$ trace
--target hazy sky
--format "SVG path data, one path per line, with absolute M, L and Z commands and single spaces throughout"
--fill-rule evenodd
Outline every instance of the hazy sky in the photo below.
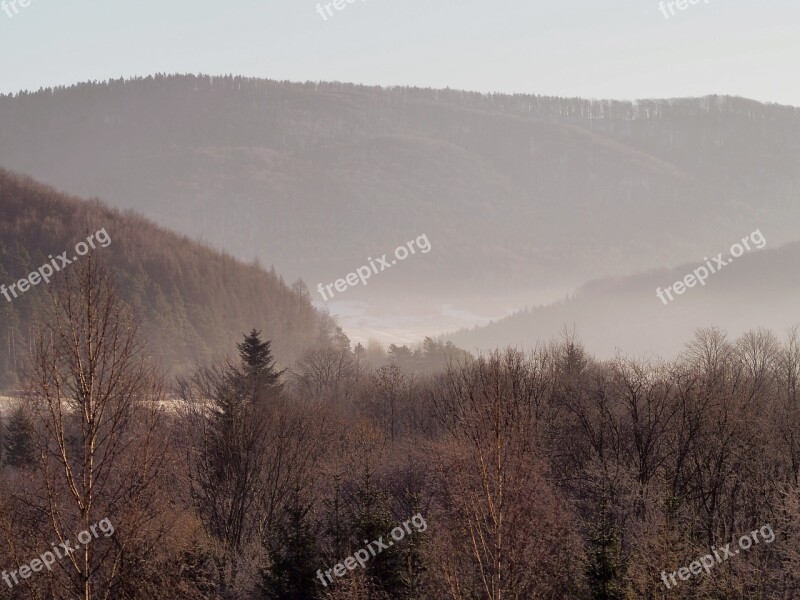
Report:
M 613 98 L 668 97 L 715 93 L 740 95 L 766 101 L 800 105 L 800 35 L 800 0 L 700 0 L 666 19 L 655 0 L 354 0 L 325 20 L 316 12 L 317 0 L 111 0 L 23 0 L 31 3 L 11 18 L 0 9 L 0 92 L 8 92 L 76 82 L 155 73 L 229 73 L 294 81 L 331 80 L 383 85 L 403 84 L 476 90 Z

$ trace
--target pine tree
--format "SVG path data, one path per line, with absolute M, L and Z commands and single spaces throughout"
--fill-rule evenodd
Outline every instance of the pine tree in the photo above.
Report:
M 368 470 L 363 476 L 362 482 L 356 490 L 353 499 L 350 528 L 353 539 L 353 549 L 364 547 L 370 542 L 382 539 L 385 544 L 392 543 L 391 547 L 376 555 L 367 565 L 367 574 L 379 588 L 393 598 L 403 598 L 407 591 L 404 576 L 403 554 L 392 540 L 390 533 L 396 524 L 391 517 L 388 495 L 373 484 L 371 474 Z
M 33 425 L 22 407 L 18 407 L 14 411 L 9 419 L 6 429 L 5 436 L 3 441 L 6 455 L 6 463 L 13 467 L 22 468 L 32 465 L 35 458 L 33 439 Z
M 274 358 L 271 353 L 269 341 L 261 342 L 261 332 L 253 329 L 250 334 L 245 336 L 243 342 L 236 345 L 240 356 L 240 364 L 227 366 L 213 386 L 211 420 L 211 427 L 220 446 L 230 448 L 231 441 L 239 439 L 241 431 L 247 417 L 248 408 L 281 388 L 279 381 L 283 371 L 276 371 Z
M 253 328 L 248 336 L 246 335 L 243 342 L 237 345 L 241 362 L 240 366 L 236 369 L 232 369 L 231 374 L 237 388 L 243 393 L 244 397 L 254 402 L 264 398 L 268 394 L 281 388 L 280 378 L 284 371 L 277 371 L 275 367 L 275 360 L 270 349 L 271 341 L 261 341 L 261 332 Z
M 263 401 L 280 390 L 279 380 L 282 372 L 276 371 L 269 341 L 262 343 L 259 331 L 253 329 L 238 346 L 241 363 L 203 371 L 198 377 L 201 396 L 210 400 L 210 409 L 202 447 L 199 453 L 199 464 L 195 474 L 198 503 L 206 513 L 211 533 L 220 543 L 221 551 L 217 561 L 219 589 L 223 596 L 235 584 L 241 565 L 242 552 L 254 532 L 252 509 L 258 502 L 265 452 L 265 442 L 270 421 L 269 406 Z
M 195 597 L 210 598 L 216 589 L 216 576 L 213 555 L 209 550 L 201 547 L 193 547 L 181 553 L 176 566 L 180 573 L 180 585 L 185 588 L 184 594 L 188 597 Z
M 310 505 L 301 501 L 297 490 L 287 509 L 286 521 L 278 527 L 274 535 L 266 542 L 271 567 L 262 570 L 259 589 L 264 600 L 309 600 L 320 597 L 321 584 L 316 576 L 316 571 L 324 565 L 319 549 L 319 537 L 314 533 L 309 517 Z
M 591 547 L 587 569 L 587 577 L 591 591 L 591 599 L 596 600 L 620 600 L 624 597 L 621 583 L 623 578 L 625 567 L 617 530 L 611 521 L 604 507 L 600 510 L 602 515 L 594 526 L 589 537 L 589 542 Z
M 424 597 L 427 574 L 427 569 L 424 558 L 422 545 L 424 540 L 421 535 L 415 534 L 407 537 L 404 542 L 402 547 L 403 575 L 403 580 L 405 587 L 403 598 L 414 599 Z M 414 502 L 413 514 L 420 513 L 420 501 L 419 494 L 413 493 L 412 495 Z

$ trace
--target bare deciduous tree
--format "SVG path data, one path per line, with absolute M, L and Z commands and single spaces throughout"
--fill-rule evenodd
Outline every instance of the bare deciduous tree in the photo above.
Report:
M 94 261 L 88 260 L 69 271 L 62 285 L 53 290 L 50 309 L 42 324 L 25 379 L 26 396 L 36 409 L 42 493 L 30 503 L 48 519 L 50 533 L 61 543 L 74 539 L 78 531 L 86 531 L 107 517 L 117 531 L 109 541 L 99 539 L 82 546 L 57 564 L 66 577 L 56 578 L 47 592 L 58 598 L 115 598 L 124 556 L 144 525 L 153 518 L 151 489 L 162 464 L 165 445 L 158 428 L 163 397 L 161 383 L 137 340 L 137 327 L 130 309 L 119 300 L 107 275 Z M 41 539 L 46 546 L 49 535 Z

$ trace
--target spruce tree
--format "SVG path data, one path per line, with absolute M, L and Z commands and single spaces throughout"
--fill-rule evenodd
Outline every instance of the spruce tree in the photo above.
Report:
M 220 446 L 230 448 L 230 442 L 238 439 L 247 419 L 248 409 L 281 388 L 279 381 L 283 371 L 276 371 L 274 358 L 271 353 L 269 341 L 262 342 L 260 330 L 252 329 L 250 334 L 244 336 L 244 341 L 236 345 L 240 358 L 240 365 L 228 364 L 213 384 L 211 420 L 211 427 Z
M 22 407 L 18 407 L 14 411 L 8 421 L 3 442 L 6 456 L 6 463 L 13 467 L 22 468 L 27 467 L 33 464 L 35 457 L 33 438 L 33 425 Z
M 260 493 L 260 479 L 264 461 L 266 439 L 270 421 L 270 405 L 263 401 L 279 390 L 281 372 L 276 371 L 269 341 L 262 342 L 259 331 L 253 329 L 237 347 L 240 358 L 239 364 L 227 364 L 222 367 L 203 371 L 198 377 L 203 396 L 210 402 L 208 422 L 199 456 L 198 481 L 198 498 L 209 519 L 209 528 L 223 550 L 218 558 L 219 586 L 223 593 L 236 581 L 243 549 L 253 534 L 251 508 L 257 504 Z
M 415 529 L 413 534 L 409 534 L 405 539 L 401 548 L 403 565 L 403 576 L 404 588 L 402 597 L 409 599 L 424 598 L 427 575 L 427 567 L 424 559 L 423 538 Z M 413 504 L 412 514 L 421 513 L 420 495 L 412 492 Z
M 216 582 L 217 574 L 215 568 L 213 555 L 208 549 L 200 547 L 191 547 L 181 553 L 176 561 L 176 567 L 180 572 L 180 585 L 185 586 L 192 597 L 211 598 L 216 590 Z
M 625 571 L 625 566 L 618 534 L 603 505 L 600 519 L 593 527 L 589 537 L 590 550 L 587 571 L 587 577 L 593 600 L 621 600 L 624 596 L 621 582 Z
M 243 342 L 237 345 L 240 357 L 240 366 L 230 371 L 239 391 L 248 399 L 253 402 L 263 399 L 267 394 L 280 389 L 280 378 L 284 371 L 276 371 L 275 360 L 271 352 L 271 341 L 261 341 L 261 332 L 253 328 L 248 336 L 246 335 Z
M 295 491 L 288 507 L 286 519 L 265 542 L 271 565 L 262 571 L 259 589 L 264 600 L 309 600 L 320 597 L 322 585 L 316 575 L 318 569 L 324 568 L 323 561 L 319 548 L 319 537 L 315 532 L 310 520 L 310 505 L 301 501 L 299 491 Z
M 390 532 L 397 524 L 391 517 L 388 494 L 374 486 L 371 473 L 367 470 L 353 496 L 350 530 L 353 537 L 353 551 L 381 538 L 384 544 L 393 544 L 389 548 L 384 550 L 369 561 L 366 568 L 367 574 L 377 586 L 391 598 L 403 598 L 408 591 L 404 576 L 404 557 L 397 543 L 393 541 Z

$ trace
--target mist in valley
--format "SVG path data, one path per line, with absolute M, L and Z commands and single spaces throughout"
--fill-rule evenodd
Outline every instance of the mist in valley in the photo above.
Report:
M 54 6 L 41 0 L 0 1 L 0 365 L 0 599 L 377 600 L 618 600 L 796 598 L 800 589 L 800 277 L 800 90 L 796 85 L 798 7 L 786 3 L 644 2 L 478 3 L 347 1 L 166 5 L 152 1 Z

